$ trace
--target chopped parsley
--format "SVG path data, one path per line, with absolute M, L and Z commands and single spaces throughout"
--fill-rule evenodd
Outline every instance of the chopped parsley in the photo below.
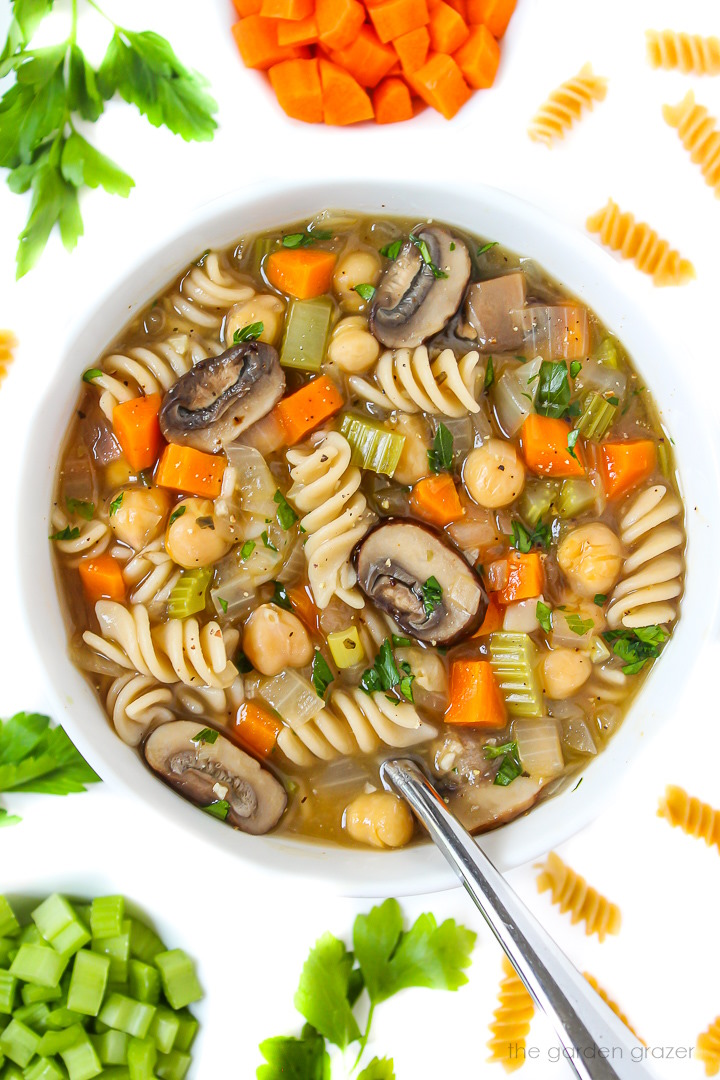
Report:
M 658 625 L 627 630 L 608 631 L 602 635 L 606 642 L 612 645 L 613 651 L 617 656 L 625 662 L 622 670 L 625 675 L 637 674 L 645 665 L 648 661 L 659 656 L 661 647 L 669 636 L 668 632 Z
M 275 581 L 272 583 L 274 587 L 274 592 L 271 598 L 271 602 L 284 609 L 292 612 L 292 605 L 285 587 L 282 583 Z
M 430 616 L 436 608 L 442 604 L 442 588 L 436 578 L 431 575 L 422 586 L 423 604 L 426 616 Z
M 619 398 L 615 395 L 611 395 L 606 399 L 610 405 L 617 406 L 619 403 Z
M 171 514 L 169 520 L 169 525 L 171 525 L 186 512 L 187 507 L 185 505 L 181 505 L 176 508 Z
M 277 490 L 274 496 L 274 501 L 278 507 L 276 515 L 278 524 L 285 530 L 289 530 L 298 519 L 296 514 L 285 498 L 281 491 Z
M 599 606 L 603 606 L 607 598 L 607 594 L 597 593 L 594 597 L 594 603 Z
M 240 555 L 241 559 L 245 560 L 250 557 L 256 546 L 256 542 L 252 540 L 248 540 L 243 543 L 241 548 Z
M 477 257 L 481 257 L 500 242 L 494 241 L 492 242 L 487 242 L 477 249 Z
M 434 437 L 433 448 L 427 451 L 430 468 L 434 474 L 452 470 L 453 460 L 453 436 L 445 425 L 441 422 Z
M 580 433 L 579 429 L 573 429 L 568 432 L 567 439 L 567 448 L 570 455 L 576 460 L 578 460 L 575 451 L 575 449 Z
M 64 529 L 53 534 L 49 538 L 50 540 L 55 541 L 73 540 L 79 538 L 80 534 L 80 531 L 78 527 L 71 528 L 68 524 Z
M 494 382 L 494 368 L 492 355 L 489 355 L 484 379 L 483 388 L 485 392 L 490 389 Z
M 354 290 L 364 301 L 368 302 L 373 299 L 377 288 L 369 283 L 362 283 L 354 286 Z
M 571 362 L 569 372 L 570 370 L 570 375 L 574 380 L 582 369 L 582 363 L 577 360 Z
M 575 613 L 565 615 L 566 622 L 569 629 L 578 636 L 583 636 L 594 628 L 594 622 L 592 618 L 583 620 L 579 614 Z
M 529 553 L 534 545 L 546 549 L 550 544 L 552 537 L 550 525 L 540 523 L 530 532 L 519 520 L 513 520 L 511 524 L 512 533 L 511 544 L 515 549 L 522 553 Z
M 517 741 L 512 741 L 499 746 L 485 745 L 484 750 L 486 759 L 490 760 L 502 758 L 499 768 L 494 780 L 494 784 L 500 786 L 507 786 L 523 773 L 523 769 L 519 759 Z
M 332 671 L 320 650 L 316 648 L 314 654 L 312 662 L 311 677 L 313 685 L 319 697 L 323 698 L 326 690 L 334 678 Z
M 538 600 L 536 604 L 536 617 L 539 624 L 546 633 L 550 633 L 552 629 L 553 623 L 552 611 L 550 607 L 543 602 Z
M 432 260 L 427 242 L 411 233 L 408 238 L 418 249 L 423 261 L 430 269 L 436 279 L 444 279 L 448 277 L 447 273 L 439 268 Z
M 268 531 L 264 529 L 261 534 L 261 538 L 265 547 L 270 550 L 277 552 L 278 550 L 276 546 L 269 540 Z
M 90 368 L 83 373 L 82 378 L 83 382 L 92 383 L 98 378 L 102 377 L 103 373 L 101 369 L 97 368 Z
M 212 516 L 203 516 L 197 518 L 196 521 L 197 526 L 202 529 L 208 529 L 215 530 L 215 525 L 214 520 Z
M 406 699 L 412 703 L 414 701 L 412 688 L 412 684 L 415 678 L 410 665 L 407 661 L 400 661 L 398 665 L 402 673 L 399 685 L 400 692 Z
M 310 246 L 315 242 L 319 240 L 328 240 L 332 239 L 332 233 L 328 231 L 318 230 L 309 231 L 307 228 L 304 232 L 290 234 L 283 236 L 282 241 L 283 246 L 291 249 Z
M 211 729 L 206 727 L 199 731 L 196 735 L 192 736 L 192 741 L 196 743 L 208 744 L 213 745 L 217 740 L 219 732 L 215 729 Z
M 78 516 L 88 521 L 93 518 L 95 511 L 95 504 L 91 501 L 86 501 L 70 498 L 66 498 L 66 503 L 68 511 L 71 515 Z
M 111 501 L 109 508 L 109 516 L 115 515 L 123 502 L 124 492 L 121 492 L 115 499 Z M 174 519 L 174 516 L 171 516 L 170 525 Z M 181 509 L 184 513 L 185 506 Z
M 231 806 L 227 800 L 220 800 L 202 807 L 202 810 L 211 816 L 215 817 L 223 821 L 226 820 Z
M 380 254 L 391 260 L 396 260 L 402 248 L 403 244 L 402 239 L 398 239 L 380 248 Z
M 561 418 L 567 416 L 570 404 L 571 394 L 569 383 L 567 363 L 563 361 L 554 362 L 548 361 L 543 361 L 540 367 L 537 391 L 535 402 L 535 410 L 537 414 L 552 418 Z
M 233 343 L 237 344 L 246 341 L 255 340 L 260 337 L 264 330 L 264 324 L 261 320 L 247 325 L 242 328 L 235 331 L 233 337 Z
M 392 637 L 392 643 L 394 647 L 409 647 L 413 644 L 410 638 L 393 634 Z
M 221 597 L 217 597 L 217 600 L 224 614 L 227 614 L 228 608 L 228 601 Z
M 411 684 L 414 678 L 409 663 L 401 661 L 399 668 L 393 653 L 390 639 L 385 639 L 375 659 L 373 667 L 366 670 L 361 677 L 360 686 L 366 693 L 370 694 L 380 691 L 387 692 L 397 687 L 402 695 L 409 701 L 413 701 Z M 389 698 L 393 703 L 397 699 Z

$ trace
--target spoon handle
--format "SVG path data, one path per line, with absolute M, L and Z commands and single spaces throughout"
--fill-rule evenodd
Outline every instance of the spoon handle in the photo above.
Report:
M 549 1018 L 563 1047 L 563 1053 L 575 1076 L 583 1080 L 650 1080 L 650 1073 L 640 1064 L 644 1059 L 644 1047 L 597 994 L 533 916 L 471 836 L 447 809 L 441 797 L 415 762 L 407 759 L 385 761 L 381 767 L 382 780 L 397 790 L 406 800 L 458 876 L 538 1006 Z

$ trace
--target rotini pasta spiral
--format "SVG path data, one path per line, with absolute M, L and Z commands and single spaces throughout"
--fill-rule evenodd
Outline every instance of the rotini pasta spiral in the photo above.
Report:
M 109 688 L 106 700 L 107 710 L 117 733 L 126 745 L 137 746 L 152 727 L 172 720 L 174 715 L 169 706 L 173 698 L 172 690 L 159 684 L 153 677 L 134 673 L 128 673 L 114 679 Z
M 419 346 L 413 350 L 407 349 L 386 350 L 379 358 L 374 374 L 376 386 L 360 376 L 352 376 L 349 380 L 350 388 L 360 396 L 387 410 L 396 409 L 406 413 L 420 412 L 457 418 L 478 412 L 481 408 L 476 399 L 480 377 L 483 373 L 478 352 L 468 352 L 458 361 L 451 349 L 445 349 L 431 363 L 426 346 Z
M 601 210 L 587 218 L 587 229 L 593 233 L 599 233 L 601 242 L 614 251 L 619 251 L 623 258 L 632 259 L 638 269 L 652 277 L 655 285 L 661 286 L 685 284 L 695 276 L 694 267 L 690 261 L 681 257 L 679 252 L 671 248 L 668 242 L 660 237 L 648 224 L 636 221 L 632 213 L 622 213 L 615 202 L 609 198 L 607 205 Z
M 695 1057 L 704 1064 L 706 1076 L 716 1076 L 720 1071 L 720 1016 L 717 1016 L 703 1033 L 698 1035 L 695 1050 Z
M 330 432 L 315 446 L 298 447 L 287 451 L 286 458 L 291 467 L 292 484 L 287 497 L 302 514 L 301 523 L 307 534 L 304 548 L 308 567 L 308 576 L 315 602 L 320 610 L 325 609 L 334 594 L 353 608 L 361 609 L 365 601 L 356 586 L 356 574 L 349 557 L 355 545 L 366 533 L 375 517 L 367 508 L 367 500 L 359 489 L 361 481 L 360 469 L 350 465 L 351 449 L 346 439 L 339 432 Z
M 679 827 L 686 833 L 695 838 L 704 840 L 708 846 L 716 846 L 720 852 L 720 811 L 692 796 L 679 786 L 669 785 L 660 801 L 658 815 L 666 820 L 674 827 Z
M 713 189 L 716 197 L 720 197 L 720 131 L 717 127 L 717 121 L 709 113 L 705 107 L 696 103 L 694 95 L 691 90 L 680 103 L 674 106 L 667 105 L 663 106 L 663 117 L 670 126 L 676 129 L 685 149 L 690 153 L 692 163 L 699 165 L 706 183 Z
M 75 566 L 81 557 L 92 554 L 97 555 L 106 550 L 111 538 L 111 532 L 108 524 L 98 519 L 71 521 L 63 511 L 56 507 L 52 510 L 50 520 L 52 537 L 69 529 L 71 535 L 66 539 L 57 539 L 53 541 L 57 551 L 71 558 L 66 565 Z
M 0 330 L 0 383 L 6 377 L 8 367 L 13 359 L 15 346 L 17 345 L 17 340 L 12 332 L 8 330 Z
M 575 924 L 582 920 L 585 924 L 587 935 L 596 934 L 602 943 L 607 934 L 619 934 L 621 923 L 620 909 L 587 883 L 585 879 L 565 864 L 555 852 L 550 851 L 537 879 L 538 892 L 551 891 L 552 902 L 559 905 L 561 913 L 571 913 L 571 923 Z
M 647 47 L 647 60 L 653 68 L 678 69 L 683 73 L 715 75 L 720 73 L 720 39 L 666 29 L 662 31 L 650 30 L 646 31 Z
M 677 520 L 683 511 L 679 501 L 662 483 L 647 488 L 636 497 L 620 520 L 620 534 L 622 542 L 631 551 L 624 562 L 621 577 L 612 594 L 606 620 L 612 630 L 622 626 L 630 628 L 666 623 L 674 620 L 677 614 L 677 604 L 673 602 L 682 592 L 683 559 L 681 552 L 685 536 Z
M 550 146 L 555 138 L 564 138 L 565 132 L 581 117 L 584 110 L 593 108 L 595 101 L 601 101 L 606 97 L 607 80 L 594 74 L 590 64 L 585 64 L 575 77 L 563 83 L 553 90 L 534 116 L 528 129 L 530 138 Z
M 414 745 L 434 737 L 438 733 L 434 727 L 421 720 L 414 706 L 408 702 L 390 701 L 381 691 L 370 695 L 358 688 L 347 690 L 337 690 L 331 695 L 329 703 L 315 718 L 295 727 L 285 726 L 278 737 L 278 745 L 293 763 L 303 766 L 313 764 L 317 759 L 330 760 L 337 756 L 372 752 L 382 745 L 400 748 Z
M 189 323 L 209 332 L 219 328 L 226 313 L 232 305 L 250 299 L 256 291 L 228 268 L 221 265 L 221 258 L 217 252 L 209 252 L 199 263 L 192 267 L 182 280 L 178 289 L 169 299 L 176 312 Z
M 101 633 L 85 631 L 82 638 L 88 646 L 122 666 L 144 675 L 151 675 L 161 683 L 182 682 L 191 686 L 227 687 L 233 682 L 239 672 L 227 658 L 226 643 L 218 623 L 211 621 L 201 628 L 195 618 L 171 619 L 151 628 L 147 607 L 136 603 L 129 609 L 114 601 L 101 600 L 96 603 L 95 610 Z
M 626 1016 L 615 1001 L 611 999 L 607 993 L 599 984 L 593 975 L 584 971 L 583 976 L 593 989 L 602 999 L 621 1021 L 643 1045 L 646 1045 L 644 1040 L 638 1035 Z
M 158 538 L 130 558 L 123 569 L 123 577 L 126 584 L 130 588 L 129 599 L 131 603 L 155 606 L 166 602 L 172 589 L 180 576 L 181 570 L 166 551 L 163 538 Z
M 498 1004 L 493 1014 L 493 1020 L 489 1026 L 491 1037 L 487 1044 L 490 1051 L 488 1061 L 502 1064 L 506 1072 L 513 1072 L 524 1064 L 526 1056 L 526 1046 L 525 1042 L 535 1010 L 532 998 L 507 957 L 503 956 L 503 976 L 498 989 Z

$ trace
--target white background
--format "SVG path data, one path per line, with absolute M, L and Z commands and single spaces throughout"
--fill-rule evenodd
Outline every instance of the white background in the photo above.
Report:
M 82 201 L 87 235 L 70 257 L 53 238 L 37 270 L 14 284 L 14 241 L 23 226 L 28 202 L 0 189 L 0 327 L 12 327 L 22 342 L 10 376 L 0 389 L 0 563 L 2 575 L 0 714 L 49 708 L 38 663 L 23 632 L 13 569 L 16 563 L 15 506 L 34 492 L 17 490 L 17 472 L 34 399 L 54 372 L 64 328 L 139 256 L 183 225 L 193 208 L 228 192 L 262 185 L 263 176 L 292 180 L 339 176 L 454 178 L 492 184 L 518 194 L 576 228 L 610 196 L 649 222 L 696 264 L 697 281 L 683 289 L 657 290 L 630 265 L 617 263 L 617 274 L 629 297 L 656 319 L 689 362 L 678 366 L 677 380 L 691 380 L 717 434 L 719 204 L 661 116 L 661 104 L 679 101 L 690 86 L 713 114 L 720 117 L 720 80 L 651 71 L 644 60 L 644 30 L 651 26 L 720 34 L 720 15 L 716 0 L 521 0 L 505 40 L 497 87 L 476 96 L 451 124 L 433 115 L 386 129 L 328 130 L 289 122 L 279 110 L 261 76 L 243 69 L 229 34 L 233 15 L 229 2 L 107 0 L 107 10 L 131 29 L 155 29 L 170 38 L 182 60 L 211 77 L 221 126 L 213 144 L 190 144 L 151 127 L 125 104 L 111 104 L 91 135 L 138 183 L 127 203 L 95 191 Z M 104 786 L 66 800 L 9 796 L 4 802 L 24 815 L 23 824 L 0 833 L 0 890 L 15 893 L 122 891 L 155 916 L 170 940 L 197 955 L 207 996 L 193 1077 L 253 1077 L 260 1038 L 299 1029 L 291 1000 L 306 950 L 326 928 L 347 939 L 355 912 L 369 905 L 312 893 L 292 880 L 263 880 L 244 866 L 190 847 L 184 837 L 122 794 Z M 572 958 L 611 991 L 651 1048 L 657 1077 L 701 1077 L 701 1064 L 659 1058 L 663 1047 L 688 1047 L 720 1010 L 718 916 L 720 854 L 670 828 L 654 814 L 665 783 L 676 782 L 720 807 L 717 647 L 709 645 L 680 708 L 630 770 L 604 814 L 560 849 L 561 856 L 622 907 L 623 932 L 599 946 L 537 895 L 531 865 L 511 872 L 510 881 Z M 379 1010 L 371 1052 L 394 1055 L 398 1078 L 449 1075 L 459 1080 L 503 1074 L 485 1063 L 485 1044 L 500 967 L 499 951 L 462 892 L 453 892 L 405 901 L 408 919 L 425 909 L 464 921 L 480 933 L 468 986 L 456 994 L 412 990 Z M 530 142 L 524 131 L 534 109 L 555 84 L 572 75 L 587 60 L 610 79 L 608 98 L 551 152 Z M 553 1041 L 542 1018 L 535 1018 L 529 1042 L 542 1049 L 523 1073 L 530 1079 L 570 1075 L 564 1064 L 550 1064 L 546 1051 Z M 105 29 L 82 0 L 81 42 L 100 57 Z M 60 0 L 48 32 L 59 37 L 68 11 Z M 0 10 L 1 37 L 9 14 L 6 0 Z M 718 566 L 691 569 L 717 578 Z

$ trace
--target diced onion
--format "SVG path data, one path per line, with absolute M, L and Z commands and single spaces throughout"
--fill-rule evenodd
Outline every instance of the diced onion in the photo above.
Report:
M 539 597 L 519 601 L 506 605 L 503 621 L 503 630 L 508 631 L 531 633 L 538 629 L 539 624 L 536 615 L 537 604 Z
M 615 396 L 621 401 L 625 393 L 627 381 L 625 374 L 620 370 L 595 360 L 584 360 L 581 369 L 574 382 L 575 391 L 594 391 L 603 396 Z
M 447 531 L 455 543 L 464 551 L 485 548 L 498 540 L 494 516 L 491 511 L 473 504 L 465 506 L 465 514 L 449 526 Z
M 273 410 L 242 433 L 243 445 L 257 449 L 265 457 L 270 456 L 286 443 L 286 437 L 282 426 L 275 413 Z
M 518 753 L 523 769 L 533 777 L 548 779 L 560 774 L 565 769 L 557 721 L 550 717 L 540 717 L 536 719 L 518 720 L 514 726 L 514 734 L 518 747 Z
M 286 669 L 274 677 L 261 680 L 259 687 L 259 696 L 285 720 L 296 731 L 320 713 L 325 706 L 323 699 L 319 697 L 311 683 L 292 669 Z
M 563 745 L 577 753 L 593 755 L 597 754 L 597 746 L 587 719 L 579 709 L 579 714 L 563 721 Z
M 246 445 L 233 445 L 227 448 L 228 463 L 235 471 L 235 489 L 239 497 L 242 510 L 266 518 L 274 519 L 277 507 L 274 501 L 277 485 L 261 452 L 256 448 Z
M 523 365 L 505 370 L 495 384 L 493 391 L 493 398 L 497 420 L 506 435 L 511 438 L 517 434 L 528 415 L 532 412 L 537 388 L 537 377 L 542 361 L 539 357 Z
M 589 336 L 589 323 L 587 309 L 578 305 L 560 305 L 554 306 L 536 305 L 513 311 L 524 334 L 524 350 L 548 360 L 571 359 L 587 356 Z

